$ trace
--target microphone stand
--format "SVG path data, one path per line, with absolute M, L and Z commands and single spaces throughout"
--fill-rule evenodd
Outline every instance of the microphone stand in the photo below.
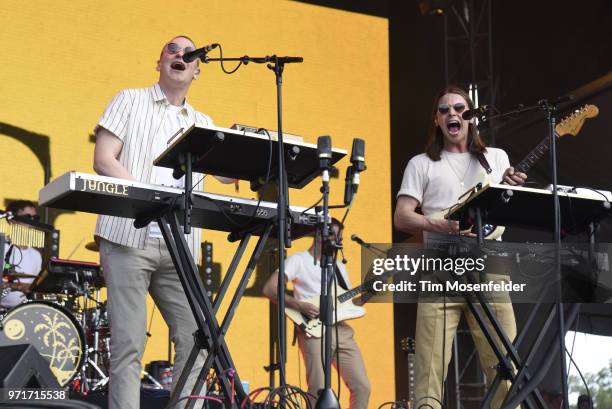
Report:
M 277 97 L 278 159 L 277 177 L 278 181 L 278 196 L 277 229 L 279 251 L 278 252 L 278 291 L 277 300 L 279 313 L 278 326 L 278 363 L 280 387 L 286 387 L 286 375 L 285 371 L 286 357 L 286 331 L 285 308 L 285 292 L 286 288 L 284 262 L 287 248 L 291 248 L 291 232 L 287 217 L 289 202 L 289 196 L 285 163 L 285 153 L 282 126 L 282 75 L 286 63 L 303 63 L 303 57 L 280 57 L 275 55 L 262 57 L 253 57 L 245 56 L 237 58 L 211 58 L 205 55 L 200 59 L 205 63 L 216 61 L 238 61 L 245 65 L 251 62 L 259 64 L 267 63 L 267 68 L 275 72 Z
M 566 358 L 565 337 L 565 329 L 564 306 L 562 296 L 561 257 L 561 218 L 560 205 L 557 184 L 557 167 L 556 136 L 555 131 L 556 121 L 555 114 L 557 107 L 557 103 L 544 100 L 540 102 L 546 113 L 548 125 L 548 129 L 550 144 L 551 167 L 553 191 L 554 211 L 555 222 L 554 226 L 555 258 L 555 269 L 558 279 L 557 289 L 559 300 L 556 304 L 558 320 L 558 339 L 560 348 L 561 374 L 563 401 L 563 409 L 569 409 L 568 394 L 568 382 Z
M 324 380 L 324 386 L 317 399 L 315 409 L 340 409 L 339 403 L 331 386 L 332 348 L 333 307 L 331 293 L 332 295 L 332 274 L 334 274 L 334 265 L 335 255 L 338 249 L 337 243 L 331 240 L 329 234 L 329 225 L 328 221 L 329 215 L 329 169 L 325 168 L 322 174 L 322 184 L 321 191 L 323 195 L 322 224 L 322 234 L 321 239 L 322 243 L 321 258 L 320 264 L 321 268 L 321 275 L 320 316 L 323 326 L 324 331 L 323 336 L 324 347 L 322 351 L 323 358 Z
M 565 328 L 564 305 L 562 297 L 561 262 L 561 218 L 560 205 L 557 184 L 557 167 L 556 134 L 555 130 L 556 122 L 555 114 L 559 103 L 562 103 L 573 99 L 573 95 L 568 95 L 556 99 L 552 102 L 546 99 L 540 100 L 537 104 L 525 107 L 521 105 L 517 109 L 504 113 L 487 117 L 483 115 L 483 120 L 488 120 L 501 118 L 520 113 L 537 109 L 545 110 L 548 127 L 548 133 L 550 148 L 550 155 L 551 159 L 550 166 L 553 190 L 554 216 L 555 269 L 558 279 L 557 284 L 558 300 L 554 308 L 557 312 L 558 322 L 558 338 L 561 366 L 561 376 L 563 399 L 563 409 L 569 409 L 568 396 L 568 381 L 565 346 Z M 511 407 L 511 404 L 503 407 Z

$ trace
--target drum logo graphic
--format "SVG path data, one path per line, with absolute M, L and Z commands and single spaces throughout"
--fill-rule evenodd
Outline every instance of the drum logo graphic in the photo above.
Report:
M 34 346 L 42 357 L 49 361 L 49 367 L 61 386 L 67 385 L 78 372 L 84 355 L 84 345 L 82 332 L 79 325 L 69 312 L 65 311 L 56 305 L 39 302 L 31 302 L 20 305 L 9 311 L 2 321 L 0 335 L 0 345 L 30 344 Z

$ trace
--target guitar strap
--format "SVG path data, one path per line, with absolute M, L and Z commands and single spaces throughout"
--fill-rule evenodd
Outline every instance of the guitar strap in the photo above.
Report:
M 349 290 L 348 286 L 344 278 L 341 273 L 339 268 L 337 264 L 335 265 L 334 266 L 334 270 L 337 280 L 337 282 L 341 288 L 347 291 Z
M 475 155 L 477 158 L 482 167 L 484 168 L 487 174 L 491 174 L 492 172 L 492 170 L 485 156 L 482 152 L 477 152 Z

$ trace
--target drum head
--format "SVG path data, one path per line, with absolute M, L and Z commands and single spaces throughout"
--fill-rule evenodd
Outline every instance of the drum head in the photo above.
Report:
M 67 386 L 80 370 L 85 352 L 84 334 L 81 327 L 71 313 L 59 306 L 48 302 L 34 301 L 19 305 L 12 309 L 5 315 L 0 323 L 0 346 L 20 344 L 30 344 L 34 346 L 41 356 L 49 362 L 49 367 L 62 387 Z

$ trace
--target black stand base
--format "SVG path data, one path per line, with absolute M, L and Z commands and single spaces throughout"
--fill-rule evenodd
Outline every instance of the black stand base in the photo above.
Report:
M 315 407 L 317 409 L 340 409 L 339 403 L 332 389 L 322 389 L 317 400 Z

